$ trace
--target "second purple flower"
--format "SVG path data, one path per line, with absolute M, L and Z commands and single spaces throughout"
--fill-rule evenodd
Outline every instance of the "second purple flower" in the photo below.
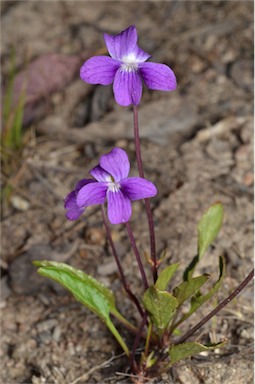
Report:
M 129 221 L 132 213 L 131 201 L 152 197 L 157 194 L 157 190 L 153 183 L 145 179 L 138 177 L 132 177 L 128 178 L 130 167 L 129 159 L 125 151 L 119 148 L 114 148 L 110 153 L 103 155 L 100 159 L 99 165 L 92 169 L 90 173 L 96 180 L 86 179 L 81 180 L 77 185 L 74 191 L 68 194 L 65 200 L 65 207 L 67 211 L 66 215 L 68 219 L 75 220 L 82 214 L 86 207 L 96 204 L 103 204 L 107 199 L 109 221 L 113 224 L 125 223 Z

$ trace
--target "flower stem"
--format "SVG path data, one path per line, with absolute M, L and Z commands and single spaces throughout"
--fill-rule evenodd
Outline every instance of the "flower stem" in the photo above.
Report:
M 103 220 L 107 235 L 109 243 L 111 247 L 113 255 L 115 259 L 119 272 L 122 283 L 125 290 L 131 301 L 133 301 L 137 308 L 142 318 L 144 316 L 144 312 L 136 296 L 133 294 L 128 285 L 120 262 L 115 246 L 113 242 L 111 234 L 106 215 L 102 204 L 101 208 Z
M 142 278 L 145 290 L 148 289 L 148 284 L 146 276 L 144 269 L 139 252 L 137 248 L 135 240 L 130 226 L 129 222 L 127 222 L 126 225 L 127 230 L 131 244 L 132 247 L 136 257 L 139 268 Z
M 252 279 L 254 276 L 254 268 L 249 274 L 235 290 L 212 311 L 205 317 L 196 325 L 174 343 L 175 344 L 180 344 L 187 340 L 190 336 L 191 336 L 207 322 L 221 310 L 237 296 L 247 285 Z
M 149 199 L 145 199 L 145 204 L 148 221 L 150 237 L 151 259 L 153 263 L 152 268 L 153 278 L 155 283 L 157 279 L 157 269 L 156 246 L 154 226 L 154 225 L 151 207 L 150 206 L 150 201 Z M 134 135 L 136 152 L 136 157 L 138 169 L 140 177 L 144 178 L 143 164 L 142 163 L 140 143 L 139 127 L 138 120 L 138 106 L 134 105 L 133 108 L 134 131 Z

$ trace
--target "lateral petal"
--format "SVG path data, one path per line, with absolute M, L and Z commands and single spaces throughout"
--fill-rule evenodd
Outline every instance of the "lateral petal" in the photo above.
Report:
M 108 215 L 109 221 L 113 224 L 119 224 L 128 222 L 130 218 L 132 213 L 132 209 L 131 202 L 127 197 L 123 195 L 121 191 L 115 192 L 109 191 L 107 192 L 108 210 Z
M 175 75 L 171 68 L 164 64 L 155 63 L 151 62 L 147 62 L 139 65 L 139 70 L 143 80 L 146 86 L 150 89 L 154 90 L 171 91 L 176 89 L 177 84 Z
M 92 205 L 99 204 L 103 204 L 105 200 L 107 189 L 107 184 L 104 182 L 95 182 L 97 183 L 92 183 L 88 184 L 81 188 L 77 195 L 77 199 L 76 199 L 78 208 L 79 207 L 86 207 Z
M 132 178 L 127 178 L 123 180 L 121 180 L 120 184 L 122 193 L 126 196 L 132 201 L 133 201 L 146 198 L 153 197 L 157 194 L 157 190 L 154 184 L 151 182 L 145 179 L 138 177 L 130 177 Z
M 91 84 L 96 84 L 107 85 L 112 83 L 116 72 L 120 66 L 119 62 L 107 56 L 94 56 L 87 60 L 83 65 L 80 70 L 80 78 L 84 81 Z
M 113 148 L 112 151 L 100 157 L 100 167 L 104 169 L 107 172 L 113 177 L 115 182 L 119 182 L 120 180 L 124 179 L 128 176 L 130 169 L 130 163 L 128 157 L 126 153 L 123 149 L 119 148 Z
M 119 34 L 112 36 L 113 35 L 104 34 L 104 39 L 109 53 L 112 58 L 121 61 L 123 56 L 125 56 L 133 52 L 133 50 L 137 42 L 137 31 L 135 26 L 130 26 Z
M 134 70 L 132 71 L 126 71 L 120 68 L 119 68 L 115 75 L 113 84 L 113 88 L 115 99 L 118 104 L 122 106 L 127 106 L 131 104 L 138 105 L 141 99 L 142 93 L 142 83 L 141 78 L 138 72 Z

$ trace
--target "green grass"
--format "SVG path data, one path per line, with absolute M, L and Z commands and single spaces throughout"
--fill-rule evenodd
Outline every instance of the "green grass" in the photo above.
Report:
M 5 93 L 3 100 L 3 127 L 1 141 L 1 145 L 3 148 L 14 149 L 18 149 L 22 147 L 23 134 L 22 125 L 24 112 L 25 100 L 25 92 L 23 89 L 20 94 L 17 106 L 12 107 L 12 102 L 14 87 L 14 82 L 16 74 L 15 54 L 13 50 L 11 55 L 11 59 L 10 68 L 8 76 L 8 81 Z
M 15 55 L 15 52 L 13 48 L 10 59 L 10 67 L 5 92 L 3 96 L 3 114 L 0 151 L 1 157 L 2 173 L 4 181 L 1 196 L 1 202 L 8 202 L 13 189 L 8 181 L 16 172 L 19 167 L 20 163 L 22 149 L 24 145 L 24 139 L 23 120 L 25 104 L 25 92 L 24 87 L 20 93 L 17 105 L 13 107 L 14 82 L 17 74 Z

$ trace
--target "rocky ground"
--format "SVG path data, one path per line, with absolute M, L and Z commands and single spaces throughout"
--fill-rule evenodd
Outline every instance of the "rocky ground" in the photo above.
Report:
M 16 73 L 14 84 L 13 109 L 17 104 L 22 82 L 28 78 L 24 116 L 24 144 L 22 150 L 13 154 L 11 164 L 2 166 L 2 187 L 9 183 L 13 191 L 2 207 L 1 376 L 2 384 L 131 383 L 127 361 L 103 324 L 56 285 L 37 275 L 31 261 L 37 259 L 47 259 L 66 262 L 98 278 L 116 293 L 118 307 L 132 322 L 138 320 L 129 301 L 123 298 L 115 264 L 107 244 L 98 206 L 88 209 L 86 215 L 76 222 L 66 221 L 62 200 L 80 178 L 84 178 L 102 154 L 117 146 L 124 148 L 131 158 L 131 174 L 137 175 L 132 127 L 132 109 L 115 105 L 111 87 L 94 86 L 83 83 L 79 78 L 79 69 L 85 59 L 96 54 L 106 54 L 103 38 L 103 32 L 115 34 L 134 23 L 138 29 L 140 46 L 152 55 L 154 61 L 169 64 L 177 75 L 178 87 L 175 92 L 167 93 L 145 90 L 139 110 L 145 176 L 156 184 L 159 192 L 152 202 L 154 214 L 158 253 L 167 248 L 165 263 L 181 261 L 183 269 L 196 253 L 196 225 L 203 212 L 215 201 L 222 201 L 225 213 L 223 229 L 202 262 L 201 271 L 216 277 L 217 256 L 224 255 L 227 265 L 227 277 L 217 297 L 219 301 L 226 297 L 252 269 L 253 259 L 253 2 L 245 1 L 71 1 L 3 1 L 1 5 L 2 25 L 2 60 L 3 88 L 7 87 L 12 51 L 15 57 Z M 229 342 L 222 350 L 185 361 L 167 373 L 154 379 L 153 383 L 213 384 L 219 382 L 227 384 L 253 383 L 253 293 L 251 285 L 196 336 L 215 342 L 227 338 Z M 125 228 L 117 226 L 113 228 L 113 236 L 124 266 L 126 276 L 136 294 L 141 295 L 141 286 L 134 257 L 128 245 Z M 141 252 L 149 250 L 146 216 L 141 202 L 133 205 L 132 226 Z M 211 302 L 190 319 L 189 328 L 209 311 L 216 302 Z M 127 343 L 133 342 L 126 334 Z

